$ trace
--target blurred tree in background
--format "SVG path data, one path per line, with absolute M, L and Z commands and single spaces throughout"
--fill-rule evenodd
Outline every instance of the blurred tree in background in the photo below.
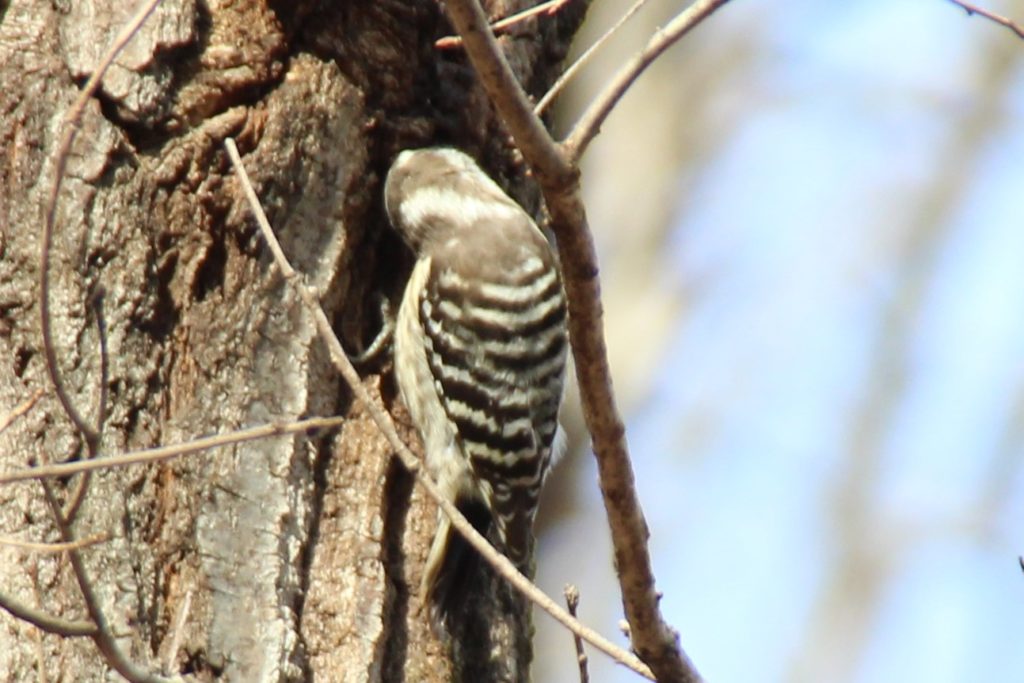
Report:
M 943 1 L 730 4 L 659 60 L 614 113 L 584 160 L 583 188 L 601 252 L 607 333 L 645 511 L 652 531 L 652 552 L 667 614 L 703 675 L 714 681 L 1016 681 L 1024 669 L 1024 579 L 1016 559 L 1024 550 L 1024 258 L 1024 42 L 1010 31 Z M 576 444 L 545 496 L 539 580 L 553 594 L 569 581 L 580 585 L 582 618 L 609 632 L 621 617 L 594 467 L 575 427 Z M 678 3 L 652 2 L 601 53 L 563 104 L 567 122 L 615 68 L 676 11 Z M 570 637 L 541 615 L 536 680 L 571 680 L 575 667 Z M 596 3 L 577 45 L 587 45 L 623 12 L 615 3 Z M 590 667 L 595 680 L 637 680 L 595 654 Z M 1024 1 L 986 4 L 986 8 L 1023 21 Z

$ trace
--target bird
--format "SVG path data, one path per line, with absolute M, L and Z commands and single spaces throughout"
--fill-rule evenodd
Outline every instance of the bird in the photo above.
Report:
M 568 342 L 566 301 L 556 251 L 528 213 L 492 180 L 468 154 L 445 146 L 401 151 L 394 160 L 385 179 L 384 200 L 389 221 L 416 258 L 404 292 L 394 329 L 394 372 L 399 392 L 423 444 L 426 470 L 443 494 L 526 575 L 533 575 L 533 524 L 541 489 L 562 441 L 558 415 L 564 391 Z M 436 532 L 427 558 L 419 596 L 440 623 L 466 603 L 466 579 L 479 559 L 439 508 Z

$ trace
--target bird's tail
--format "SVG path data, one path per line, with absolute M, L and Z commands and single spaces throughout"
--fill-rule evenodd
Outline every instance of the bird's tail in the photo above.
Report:
M 439 629 L 452 617 L 465 609 L 468 597 L 466 589 L 481 560 L 478 554 L 452 525 L 447 515 L 439 509 L 438 514 L 438 528 L 428 555 L 420 592 L 421 602 L 429 611 L 432 623 Z M 481 501 L 458 501 L 457 507 L 477 531 L 486 537 L 492 522 L 491 515 Z

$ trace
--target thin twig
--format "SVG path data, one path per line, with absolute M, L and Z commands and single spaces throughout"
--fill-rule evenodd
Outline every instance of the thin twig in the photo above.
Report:
M 618 662 L 653 681 L 653 676 L 649 668 L 635 656 L 612 643 L 596 632 L 575 619 L 525 577 L 506 557 L 495 549 L 442 493 L 420 466 L 419 460 L 403 442 L 387 412 L 370 396 L 347 357 L 315 295 L 288 262 L 259 203 L 257 196 L 246 173 L 234 141 L 228 137 L 225 144 L 246 198 L 283 277 L 296 289 L 313 318 L 318 335 L 326 346 L 332 363 L 345 380 L 390 444 L 405 467 L 415 476 L 416 480 L 451 520 L 453 526 L 498 574 L 560 623 Z
M 968 16 L 978 15 L 1003 26 L 1011 30 L 1019 37 L 1024 39 L 1024 26 L 1010 19 L 970 3 L 959 0 L 948 0 L 963 9 Z
M 0 433 L 5 430 L 16 420 L 32 409 L 44 393 L 42 389 L 38 389 L 26 400 L 5 415 L 0 420 Z
M 665 27 L 654 34 L 645 47 L 625 64 L 621 68 L 585 111 L 564 142 L 567 157 L 575 163 L 581 158 L 591 140 L 595 137 L 604 121 L 621 98 L 640 75 L 667 49 L 729 0 L 697 0 L 676 17 Z
M 318 417 L 293 422 L 268 424 L 257 427 L 202 438 L 180 444 L 149 449 L 111 456 L 58 464 L 47 464 L 0 474 L 0 485 L 20 481 L 68 476 L 79 473 L 160 461 L 208 449 L 270 437 L 338 427 L 343 426 L 344 418 L 340 417 L 322 418 Z
M 22 604 L 12 597 L 0 592 L 0 607 L 7 611 L 15 617 L 31 624 L 46 632 L 67 637 L 94 637 L 98 629 L 94 623 L 87 621 L 71 621 L 54 616 L 42 610 Z
M 588 662 L 582 639 L 578 636 L 574 634 L 574 643 L 580 675 L 580 683 L 589 683 Z M 579 588 L 572 584 L 567 584 L 564 589 L 567 607 L 569 612 L 573 617 L 577 617 L 577 613 L 580 597 Z
M 96 91 L 108 67 L 159 4 L 161 0 L 145 0 L 118 34 L 64 118 L 54 166 L 54 178 L 47 204 L 41 240 L 39 297 L 41 329 L 47 370 L 64 412 L 82 435 L 91 459 L 98 450 L 105 411 L 103 386 L 95 427 L 89 424 L 74 405 L 61 377 L 53 339 L 50 306 L 50 256 L 59 196 L 71 148 L 75 140 L 85 107 Z M 67 553 L 88 612 L 95 627 L 93 640 L 108 665 L 128 680 L 138 683 L 162 683 L 168 679 L 147 672 L 125 656 L 109 630 L 79 550 L 73 547 Z M 64 543 L 76 543 L 73 530 L 49 481 L 44 479 L 41 483 L 53 516 Z M 78 503 L 73 501 L 72 512 Z
M 79 550 L 71 548 L 67 554 L 89 616 L 96 629 L 91 636 L 106 663 L 122 676 L 133 683 L 170 683 L 171 679 L 149 672 L 127 657 L 118 645 L 100 606 L 100 602 Z M 72 529 L 63 516 L 62 507 L 49 480 L 43 479 L 41 481 L 51 513 L 61 536 L 66 543 L 73 544 L 76 540 Z
M 559 77 L 553 85 L 537 104 L 534 109 L 535 113 L 540 116 L 576 74 L 596 53 L 603 44 L 623 26 L 648 0 L 637 0 L 615 24 L 582 53 Z
M 82 434 L 91 451 L 97 446 L 100 438 L 99 431 L 88 423 L 76 409 L 60 375 L 51 327 L 49 267 L 53 233 L 55 228 L 57 205 L 71 147 L 78 133 L 81 118 L 87 104 L 98 88 L 101 80 L 109 66 L 162 0 L 147 0 L 121 30 L 65 116 L 55 162 L 53 185 L 49 194 L 41 241 L 39 295 L 42 336 L 47 370 L 64 412 Z
M 466 52 L 481 82 L 511 133 L 540 185 L 559 246 L 569 310 L 570 334 L 585 421 L 592 437 L 603 498 L 606 507 L 625 613 L 631 625 L 633 649 L 661 680 L 696 682 L 701 678 L 678 642 L 678 635 L 663 621 L 646 541 L 649 535 L 637 493 L 622 419 L 616 405 L 604 337 L 604 327 L 596 251 L 579 191 L 577 166 L 542 128 L 537 133 L 539 122 L 487 26 L 486 20 L 476 0 L 448 0 L 446 5 L 451 20 L 465 40 Z
M 106 542 L 112 537 L 108 534 L 104 533 L 80 539 L 70 543 L 65 542 L 55 543 L 32 542 L 8 537 L 0 536 L 0 545 L 4 545 L 38 553 L 51 554 L 56 554 L 75 549 L 83 548 Z
M 103 427 L 106 423 L 109 379 L 109 360 L 107 340 L 106 325 L 102 310 L 102 287 L 97 291 L 90 296 L 90 304 L 93 309 L 93 315 L 96 322 L 100 351 L 100 388 L 96 422 L 97 426 L 97 433 L 101 435 Z M 92 475 L 86 471 L 78 480 L 74 488 L 64 504 L 64 516 L 68 523 L 73 525 L 89 490 Z M 98 453 L 98 443 L 90 447 L 89 458 L 95 458 Z
M 497 43 L 479 3 L 474 0 L 448 0 L 445 5 L 453 25 L 463 38 L 465 50 L 488 96 L 495 106 L 524 156 L 536 170 L 541 170 L 552 182 L 564 187 L 576 183 L 578 171 L 569 163 L 557 144 L 553 142 L 539 117 L 533 111 L 533 106 L 523 91 Z
M 87 471 L 83 476 L 78 479 L 75 486 L 64 505 L 64 514 L 69 523 L 73 523 L 75 521 L 88 492 L 91 481 L 91 474 Z M 94 460 L 97 454 L 94 453 L 90 455 L 89 461 Z
M 490 25 L 492 32 L 496 35 L 504 32 L 511 27 L 531 17 L 542 14 L 553 15 L 565 4 L 571 0 L 548 0 L 535 6 L 509 16 Z M 439 49 L 450 49 L 462 46 L 462 38 L 456 35 L 443 37 L 435 41 L 434 46 Z

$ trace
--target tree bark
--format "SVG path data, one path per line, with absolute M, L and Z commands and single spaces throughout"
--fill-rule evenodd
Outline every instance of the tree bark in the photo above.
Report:
M 435 511 L 331 369 L 308 316 L 273 268 L 226 159 L 222 141 L 233 136 L 287 255 L 317 290 L 345 345 L 361 349 L 380 325 L 376 301 L 381 294 L 396 301 L 412 264 L 384 217 L 380 191 L 390 160 L 403 148 L 447 143 L 468 150 L 531 211 L 539 202 L 461 51 L 437 51 L 432 40 L 452 32 L 436 3 L 376 0 L 260 4 L 165 0 L 115 62 L 86 112 L 63 179 L 50 264 L 52 326 L 60 373 L 78 410 L 92 422 L 105 411 L 99 457 L 307 415 L 346 415 L 339 432 L 267 439 L 148 466 L 105 471 L 93 477 L 72 528 L 78 538 L 107 533 L 110 540 L 79 551 L 119 646 L 145 670 L 227 681 L 526 680 L 531 653 L 528 607 L 487 572 L 477 578 L 482 610 L 445 641 L 438 640 L 419 609 L 416 590 L 436 521 Z M 0 13 L 0 416 L 42 388 L 41 402 L 0 434 L 0 471 L 88 456 L 83 440 L 63 413 L 46 371 L 39 320 L 40 234 L 64 112 L 133 10 L 111 0 L 84 3 L 13 0 Z M 109 668 L 90 638 L 55 637 L 5 613 L 0 616 L 0 674 L 7 680 L 107 680 Z M 0 543 L 0 592 L 70 621 L 87 618 L 79 589 L 63 555 L 41 555 Z M 538 95 L 552 82 L 585 9 L 573 2 L 554 16 L 531 20 L 502 40 L 523 83 Z M 55 542 L 59 535 L 38 481 L 0 486 L 0 536 Z M 385 359 L 364 372 L 365 383 L 392 411 L 410 441 L 414 442 Z M 530 2 L 488 2 L 491 16 L 506 16 Z M 61 501 L 71 497 L 80 477 L 54 483 Z

